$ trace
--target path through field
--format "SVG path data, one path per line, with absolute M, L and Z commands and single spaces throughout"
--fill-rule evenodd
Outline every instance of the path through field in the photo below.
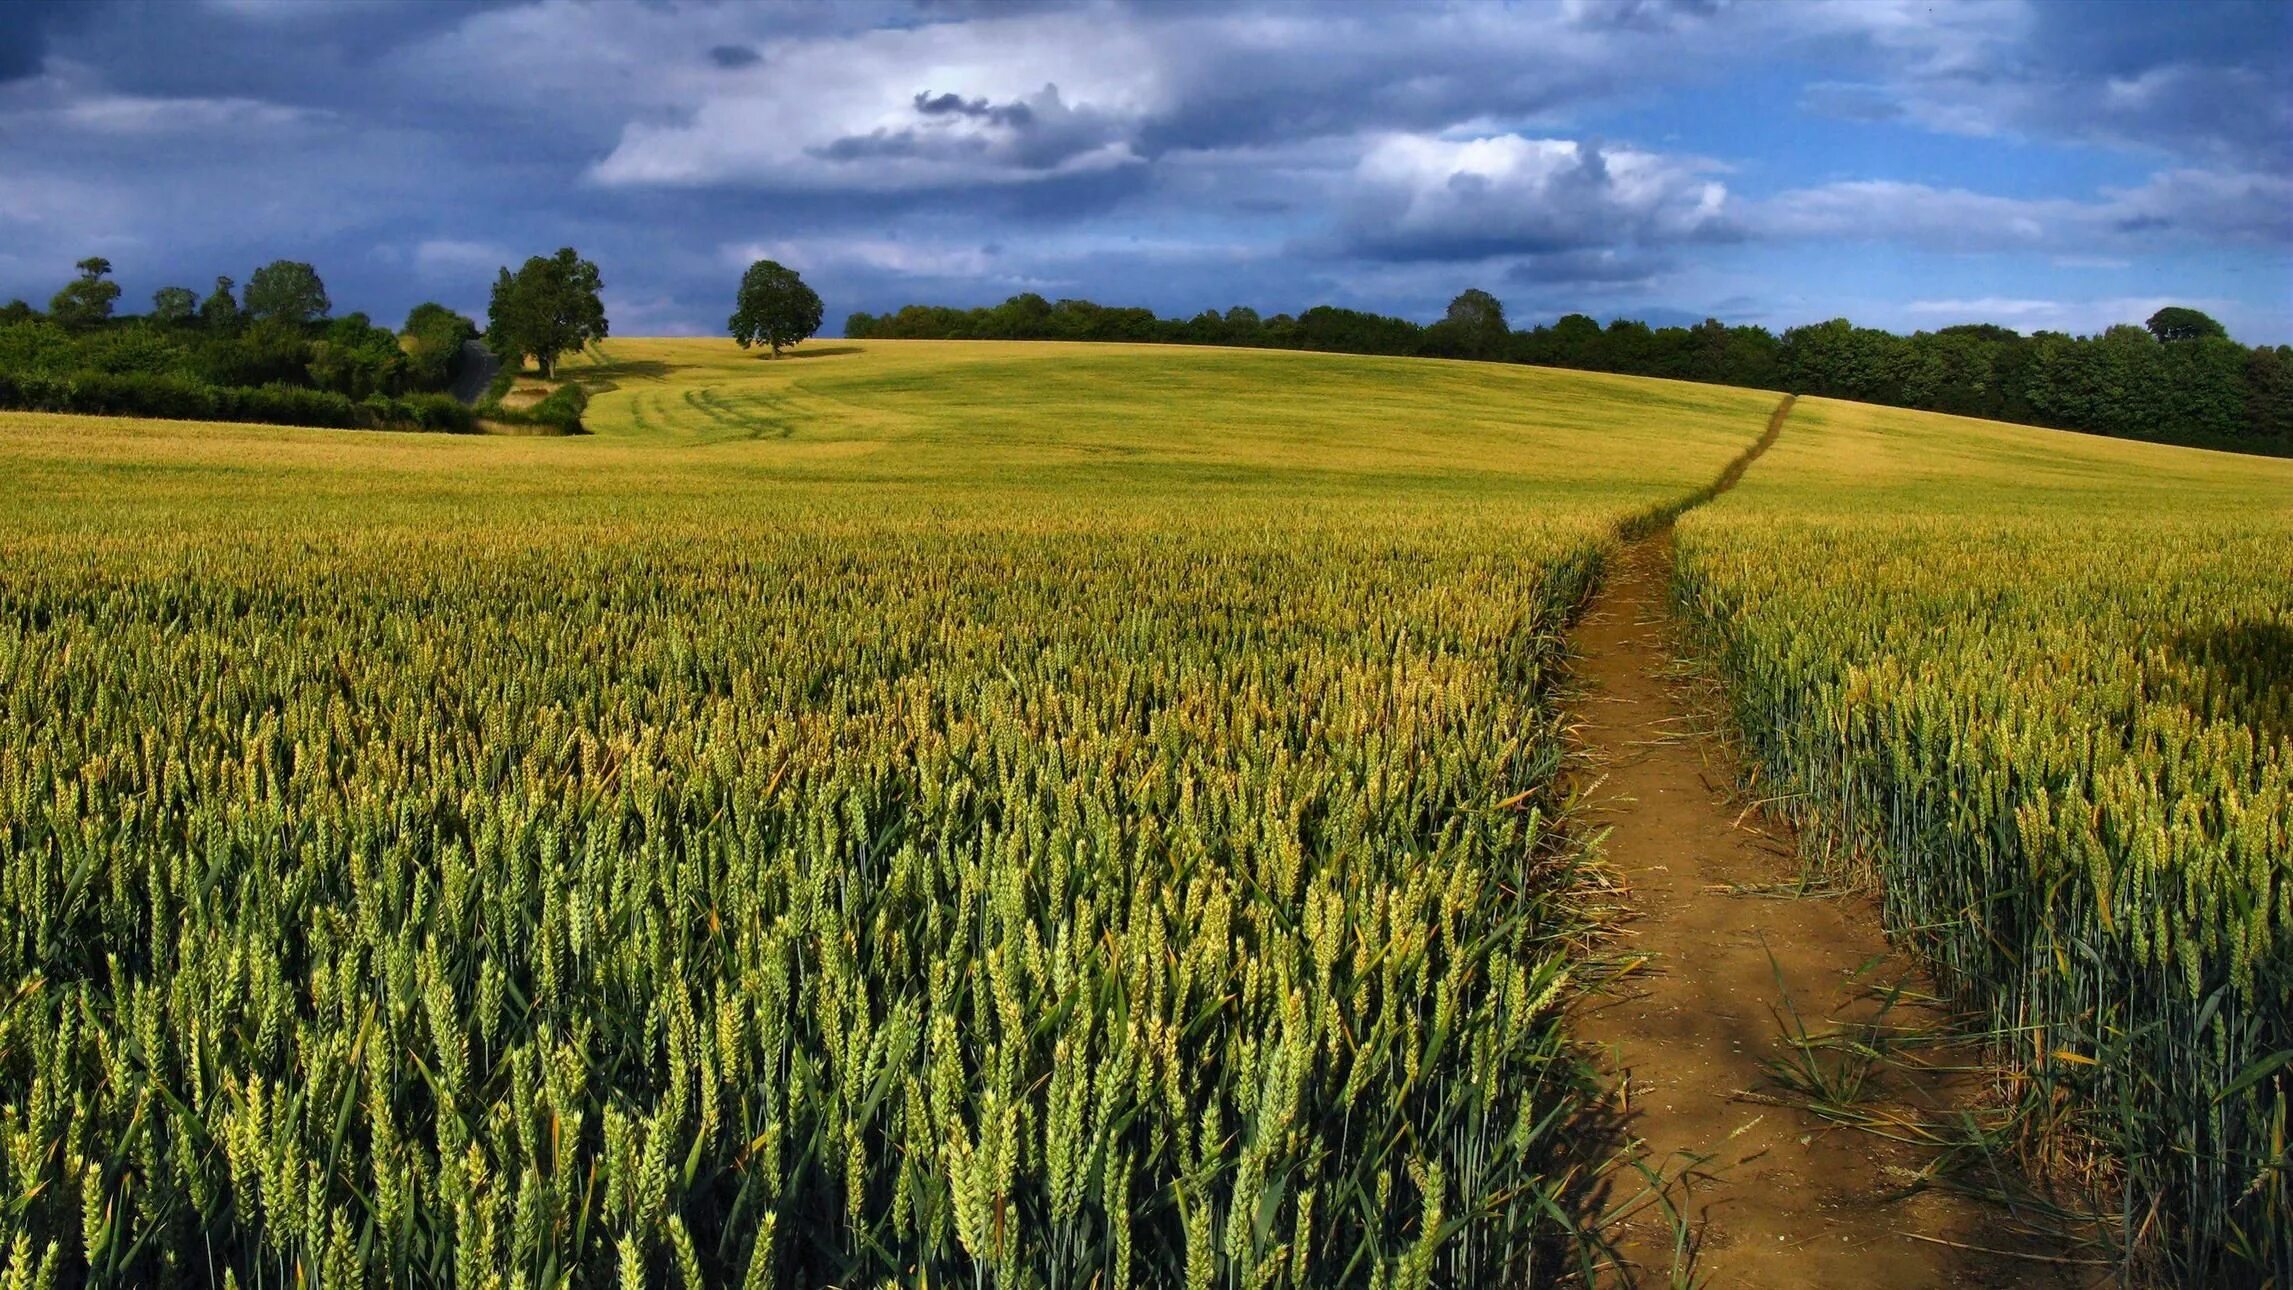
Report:
M 1670 639 L 1667 595 L 1672 540 L 1669 527 L 1629 544 L 1577 632 L 1577 676 L 1586 688 L 1578 737 L 1596 775 L 1607 849 L 1633 913 L 1622 948 L 1648 963 L 1587 1004 L 1575 1033 L 1610 1053 L 1630 1126 L 1651 1167 L 1689 1178 L 1679 1204 L 1694 1243 L 1681 1279 L 1716 1287 L 1907 1287 L 2059 1284 L 2060 1265 L 1958 1248 L 2001 1245 L 1994 1214 L 1964 1199 L 1929 1189 L 1899 1200 L 1906 1180 L 1926 1162 L 1920 1153 L 1779 1102 L 1765 1064 L 1783 1057 L 1784 988 L 1812 1034 L 1871 1017 L 1867 987 L 1918 981 L 1908 963 L 1891 957 L 1868 899 L 1780 895 L 1802 872 L 1791 846 L 1723 790 L 1732 780 L 1722 746 L 1704 734 Z M 1663 1285 L 1675 1276 L 1674 1228 L 1657 1209 L 1642 1209 L 1618 1234 L 1636 1285 Z M 1916 1088 L 1894 1075 L 1882 1103 L 1929 1113 L 1953 1097 L 1947 1088 Z

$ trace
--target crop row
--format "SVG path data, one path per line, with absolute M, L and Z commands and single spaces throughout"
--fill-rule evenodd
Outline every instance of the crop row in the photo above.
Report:
M 1519 1283 L 1573 1259 L 1582 1145 L 1561 1130 L 1588 1092 L 1555 1017 L 1577 937 L 1575 854 L 1551 827 L 1561 732 L 1547 692 L 1561 625 L 1590 582 L 1611 516 L 1466 506 L 1437 522 L 1368 505 L 1338 522 L 962 534 L 753 518 L 658 533 L 620 522 L 451 539 L 404 531 L 229 542 L 186 536 L 127 549 L 67 536 L 0 557 L 0 981 L 0 1262 L 25 1283 L 570 1284 L 1426 1285 Z
M 1831 855 L 1877 863 L 1889 927 L 1923 951 L 1953 994 L 1983 1017 L 2004 1058 L 2059 1097 L 2073 1137 L 2103 1145 L 2128 1242 L 2166 1254 L 2192 1283 L 2293 1270 L 2293 1160 L 2286 1151 L 2293 1010 L 2293 611 L 2286 589 L 2293 530 L 2263 513 L 2193 503 L 2178 515 L 2031 508 L 2015 513 L 1829 515 L 1756 490 L 1692 517 L 1680 533 L 1678 596 L 1711 645 L 1754 752 Z

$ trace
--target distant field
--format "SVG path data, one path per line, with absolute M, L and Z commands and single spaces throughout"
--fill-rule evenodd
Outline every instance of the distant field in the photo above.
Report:
M 1563 729 L 1551 695 L 1563 631 L 1619 521 L 1702 485 L 1759 433 L 1772 395 L 1437 362 L 1089 346 L 824 345 L 769 363 L 717 342 L 615 342 L 580 376 L 599 385 L 582 439 L 457 438 L 0 416 L 0 979 L 20 984 L 0 1023 L 1 1244 L 106 1282 L 444 1280 L 614 1282 L 1172 1284 L 1190 1276 L 1287 1285 L 1521 1282 L 1571 1267 L 1592 1141 L 1567 1127 L 1588 1088 L 1556 1019 L 1582 920 L 1569 897 L 1582 856 L 1553 830 Z
M 1786 434 L 1733 492 L 1679 524 L 1680 587 L 1735 693 L 1740 722 L 1789 801 L 1844 865 L 1877 865 L 1891 927 L 1922 949 L 2030 1081 L 2013 1089 L 2017 1115 L 1992 1128 L 2000 1150 L 2044 1155 L 2066 1127 L 2108 1149 L 2104 1175 L 2147 1244 L 2166 1247 L 2183 1282 L 2231 1284 L 2293 1270 L 2293 1158 L 2285 1155 L 2293 1040 L 2293 464 L 1818 400 L 1801 400 Z
M 568 367 L 599 390 L 585 419 L 595 434 L 571 442 L 311 432 L 299 429 L 0 414 L 0 455 L 21 487 L 0 509 L 10 529 L 217 526 L 235 531 L 596 522 L 607 515 L 642 514 L 654 522 L 752 517 L 757 500 L 835 508 L 866 493 L 887 499 L 859 522 L 896 525 L 960 514 L 1065 524 L 1078 496 L 1105 489 L 1148 509 L 1176 504 L 1199 521 L 1211 505 L 1345 507 L 1366 495 L 1384 502 L 1580 498 L 1595 510 L 1646 505 L 1699 484 L 1756 429 L 1773 396 L 1692 384 L 1427 361 L 1139 346 L 908 342 L 828 343 L 772 363 L 723 341 L 623 340 L 606 343 L 604 362 Z M 925 491 L 921 514 L 890 503 Z

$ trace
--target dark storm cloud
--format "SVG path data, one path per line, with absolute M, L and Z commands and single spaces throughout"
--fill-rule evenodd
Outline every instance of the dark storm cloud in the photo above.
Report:
M 997 106 L 984 98 L 966 100 L 952 93 L 933 95 L 928 92 L 918 92 L 913 100 L 916 111 L 925 117 L 958 116 L 1016 128 L 1025 128 L 1033 123 L 1035 113 L 1022 101 Z
M 951 93 L 916 92 L 911 101 L 918 125 L 897 129 L 880 127 L 863 136 L 844 136 L 806 150 L 810 156 L 830 162 L 851 163 L 890 159 L 936 161 L 986 169 L 1010 167 L 1025 171 L 1052 171 L 1082 156 L 1119 143 L 1125 134 L 1120 124 L 1101 113 L 1073 108 L 1062 102 L 1057 85 L 1047 85 L 1032 98 L 997 104 L 983 98 L 966 99 Z
M 761 61 L 762 55 L 754 46 L 743 44 L 722 44 L 711 47 L 708 52 L 709 59 L 718 69 L 735 70 L 752 66 Z
M 75 4 L 68 0 L 10 0 L 0 4 L 0 84 L 36 74 L 43 65 L 52 29 L 84 16 L 90 6 Z

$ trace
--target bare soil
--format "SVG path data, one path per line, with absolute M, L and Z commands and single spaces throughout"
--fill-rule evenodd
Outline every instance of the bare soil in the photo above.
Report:
M 1632 917 L 1614 948 L 1646 963 L 1580 1004 L 1574 1031 L 1607 1053 L 1627 1128 L 1648 1165 L 1680 1180 L 1674 1197 L 1692 1242 L 1686 1262 L 1675 1255 L 1675 1226 L 1653 1205 L 1620 1223 L 1618 1283 L 1646 1285 L 1897 1287 L 2070 1285 L 2084 1268 L 2016 1237 L 1995 1209 L 1953 1193 L 1914 1185 L 1929 1153 L 1809 1113 L 1771 1078 L 1767 1064 L 1788 1057 L 1786 992 L 1807 1031 L 1819 1033 L 1873 1018 L 1872 986 L 1924 985 L 1913 965 L 1893 955 L 1868 897 L 1789 895 L 1804 871 L 1788 831 L 1731 793 L 1736 771 L 1679 665 L 1669 617 L 1670 527 L 1629 544 L 1574 637 L 1583 696 L 1579 737 L 1599 822 L 1611 827 L 1604 846 Z M 1891 1070 L 1861 1107 L 1931 1119 L 1971 1100 L 1970 1080 Z M 1889 1022 L 1931 1026 L 1942 1019 L 1912 1005 L 1897 1005 Z

